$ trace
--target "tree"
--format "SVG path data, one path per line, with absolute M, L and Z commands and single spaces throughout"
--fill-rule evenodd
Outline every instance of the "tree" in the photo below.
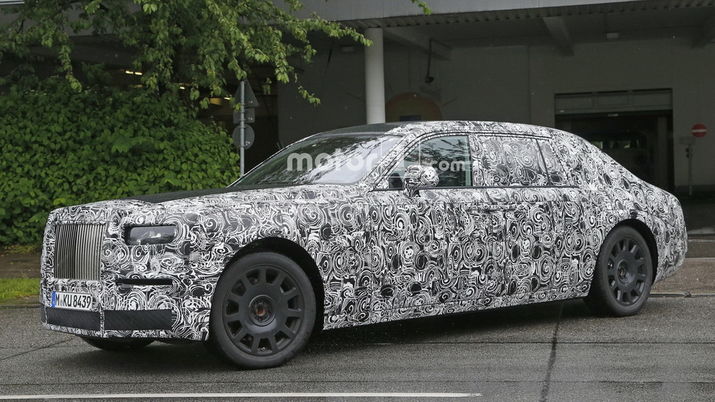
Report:
M 165 92 L 177 92 L 181 86 L 188 91 L 189 99 L 206 107 L 210 96 L 231 96 L 226 80 L 243 80 L 249 73 L 252 65 L 270 65 L 273 69 L 274 79 L 281 83 L 296 82 L 301 95 L 314 104 L 319 100 L 299 84 L 300 79 L 293 65 L 299 61 L 310 61 L 316 51 L 310 43 L 309 33 L 321 33 L 333 38 L 348 37 L 363 45 L 371 44 L 365 37 L 353 29 L 314 15 L 308 18 L 298 18 L 294 13 L 303 7 L 300 0 L 82 0 L 26 0 L 25 4 L 7 9 L 16 15 L 11 21 L 0 28 L 0 62 L 9 58 L 26 61 L 38 47 L 51 49 L 58 71 L 78 90 L 82 85 L 76 77 L 72 57 L 73 37 L 77 35 L 100 35 L 129 50 L 133 55 L 132 69 L 142 72 L 141 81 L 144 87 L 152 91 Z M 409 0 L 428 14 L 429 10 L 423 0 Z

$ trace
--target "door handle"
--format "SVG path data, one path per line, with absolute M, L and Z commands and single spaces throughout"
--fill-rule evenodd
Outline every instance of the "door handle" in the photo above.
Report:
M 468 208 L 466 212 L 471 213 L 475 214 L 478 213 L 491 212 L 495 212 L 500 210 L 502 209 L 498 207 L 500 206 L 493 205 L 490 205 L 486 206 L 473 206 Z
M 489 212 L 499 212 L 512 211 L 516 209 L 516 206 L 512 205 L 485 205 L 483 206 L 473 206 L 468 208 L 466 212 L 474 214 Z

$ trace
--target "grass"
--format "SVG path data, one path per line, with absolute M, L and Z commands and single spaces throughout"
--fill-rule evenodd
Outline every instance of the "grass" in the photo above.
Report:
M 21 298 L 36 295 L 39 293 L 39 284 L 40 280 L 37 278 L 0 278 L 0 303 L 6 303 Z

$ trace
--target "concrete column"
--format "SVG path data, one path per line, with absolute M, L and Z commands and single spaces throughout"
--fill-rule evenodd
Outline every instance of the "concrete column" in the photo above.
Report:
M 668 139 L 668 119 L 664 116 L 659 116 L 656 123 L 657 129 L 657 135 L 654 159 L 653 163 L 655 166 L 654 179 L 654 184 L 664 189 L 669 189 L 671 184 L 669 181 L 669 168 Z
M 385 122 L 385 94 L 384 71 L 384 57 L 383 34 L 382 28 L 367 28 L 365 32 L 365 37 L 372 41 L 372 45 L 365 48 L 365 67 L 366 119 L 368 124 Z

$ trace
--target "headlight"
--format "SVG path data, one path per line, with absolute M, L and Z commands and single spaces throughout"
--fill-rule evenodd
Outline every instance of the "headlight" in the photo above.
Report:
M 126 240 L 127 244 L 132 245 L 164 244 L 172 241 L 176 235 L 177 227 L 170 225 L 164 226 L 137 226 L 128 228 L 126 234 Z

